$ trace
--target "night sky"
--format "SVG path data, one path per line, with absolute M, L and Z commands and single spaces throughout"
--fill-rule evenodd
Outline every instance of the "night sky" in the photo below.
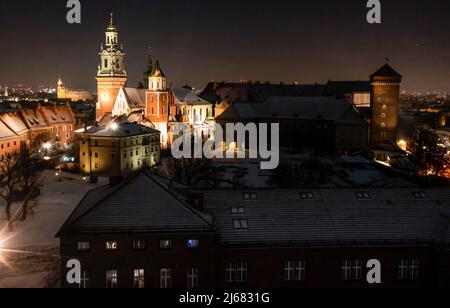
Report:
M 82 0 L 82 25 L 69 25 L 66 21 L 66 0 L 29 0 L 17 1 L 1 0 L 0 5 L 0 84 L 55 85 L 60 73 L 69 88 L 94 88 L 100 44 L 103 40 L 109 11 L 115 12 L 121 40 L 125 47 L 129 86 L 134 87 L 141 79 L 147 60 L 148 46 L 152 46 L 154 55 L 159 56 L 163 68 L 174 86 L 181 86 L 187 83 L 200 89 L 209 81 L 237 81 L 242 80 L 308 83 L 347 79 L 365 79 L 389 58 L 392 66 L 405 76 L 403 89 L 423 91 L 445 90 L 450 92 L 450 0 L 383 0 L 383 25 L 369 25 L 366 21 L 366 0 L 317 0 L 313 1 L 291 0 L 266 1 L 262 0 Z

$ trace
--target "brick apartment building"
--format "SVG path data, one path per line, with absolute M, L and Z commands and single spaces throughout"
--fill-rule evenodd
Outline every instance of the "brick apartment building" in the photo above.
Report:
M 74 141 L 75 118 L 69 105 L 58 106 L 54 105 L 52 106 L 40 106 L 30 109 L 23 109 L 12 112 L 7 112 L 0 114 L 0 157 L 5 157 L 9 154 L 18 153 L 22 147 L 26 147 L 30 150 L 31 154 L 38 154 L 43 148 L 44 144 L 49 144 L 53 147 L 61 148 L 69 145 Z
M 61 241 L 62 279 L 64 287 L 129 288 L 135 287 L 158 288 L 259 288 L 370 287 L 365 280 L 367 260 L 378 259 L 382 266 L 382 283 L 373 287 L 397 288 L 450 287 L 450 231 L 449 227 L 450 197 L 446 189 L 361 189 L 357 188 L 310 190 L 219 190 L 193 191 L 188 189 L 168 190 L 164 180 L 141 173 L 116 186 L 99 188 L 87 194 L 57 234 Z M 65 261 L 74 258 L 80 260 L 82 265 L 82 285 L 70 286 L 65 283 Z

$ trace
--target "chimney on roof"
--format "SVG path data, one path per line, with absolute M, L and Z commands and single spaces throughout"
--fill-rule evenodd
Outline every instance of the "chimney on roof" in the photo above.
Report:
M 204 194 L 202 193 L 191 193 L 188 195 L 188 199 L 187 201 L 189 206 L 190 206 L 195 209 L 202 211 L 204 210 Z

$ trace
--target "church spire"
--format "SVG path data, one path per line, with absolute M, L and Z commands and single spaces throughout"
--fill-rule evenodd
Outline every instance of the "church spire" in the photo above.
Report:
M 152 53 L 152 49 L 150 46 L 149 49 L 148 60 L 146 69 L 144 70 L 143 77 L 142 88 L 148 88 L 148 79 L 150 76 L 153 70 L 153 64 Z
M 111 11 L 110 15 L 109 24 L 107 28 L 107 31 L 110 32 L 117 32 L 117 29 L 114 22 L 114 15 Z

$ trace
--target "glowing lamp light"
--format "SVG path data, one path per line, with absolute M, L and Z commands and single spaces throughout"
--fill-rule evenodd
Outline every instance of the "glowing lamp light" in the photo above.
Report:
M 406 151 L 407 149 L 407 141 L 403 140 L 405 139 L 400 139 L 397 143 L 400 149 L 403 149 L 401 150 Z
M 117 123 L 113 123 L 111 126 L 111 129 L 116 130 L 118 129 L 118 124 Z
M 58 171 L 56 174 L 55 172 L 55 176 L 58 177 L 59 175 Z
M 45 161 L 49 161 L 51 158 L 49 156 L 45 156 L 44 159 Z
M 49 150 L 52 146 L 51 143 L 48 142 L 44 144 L 43 147 L 45 150 Z

